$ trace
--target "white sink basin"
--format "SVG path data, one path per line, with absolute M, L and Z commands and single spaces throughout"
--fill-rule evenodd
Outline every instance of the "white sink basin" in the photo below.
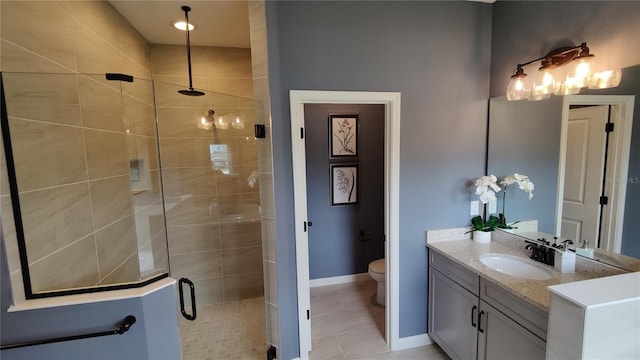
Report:
M 510 276 L 533 280 L 546 280 L 552 277 L 551 273 L 545 270 L 525 262 L 524 259 L 506 254 L 492 253 L 480 255 L 480 260 L 483 264 L 492 269 Z

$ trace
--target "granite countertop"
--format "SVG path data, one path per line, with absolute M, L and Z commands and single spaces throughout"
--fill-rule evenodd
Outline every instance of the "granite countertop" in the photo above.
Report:
M 426 245 L 429 249 L 443 255 L 458 264 L 530 303 L 543 311 L 548 312 L 551 294 L 547 288 L 549 286 L 602 277 L 628 273 L 623 270 L 578 257 L 576 261 L 576 272 L 571 274 L 558 272 L 551 266 L 529 259 L 530 251 L 525 249 L 526 244 L 522 239 L 509 234 L 494 232 L 490 243 L 482 244 L 461 236 L 456 239 L 441 240 L 428 238 Z M 490 268 L 481 263 L 480 255 L 488 253 L 500 253 L 520 257 L 526 262 L 546 270 L 553 276 L 547 280 L 531 280 L 514 277 L 501 273 Z

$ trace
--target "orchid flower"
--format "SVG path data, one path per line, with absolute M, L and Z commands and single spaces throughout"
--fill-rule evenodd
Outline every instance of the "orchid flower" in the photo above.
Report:
M 496 192 L 499 192 L 501 190 L 497 183 L 497 178 L 493 175 L 486 175 L 481 177 L 475 182 L 476 188 L 475 194 L 480 196 L 480 199 L 483 204 L 485 204 L 493 200 L 496 200 Z

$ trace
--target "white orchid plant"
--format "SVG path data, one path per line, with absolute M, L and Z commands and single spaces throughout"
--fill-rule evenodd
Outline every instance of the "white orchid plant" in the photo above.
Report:
M 487 203 L 497 200 L 496 194 L 501 190 L 497 183 L 497 178 L 493 175 L 485 175 L 477 179 L 475 183 L 476 189 L 475 194 L 478 195 L 483 205 L 483 214 Z M 487 232 L 495 230 L 498 226 L 500 221 L 498 217 L 492 216 L 485 222 L 483 215 L 479 215 L 471 219 L 472 226 L 470 231 L 482 231 Z
M 500 222 L 498 228 L 508 229 L 512 229 L 517 222 L 517 221 L 511 224 L 507 224 L 505 215 L 506 197 L 506 192 L 509 186 L 516 183 L 518 184 L 519 188 L 526 192 L 530 201 L 533 197 L 533 191 L 535 187 L 533 183 L 528 177 L 528 176 L 516 173 L 506 177 L 499 183 L 504 186 L 503 198 L 502 211 L 499 215 Z

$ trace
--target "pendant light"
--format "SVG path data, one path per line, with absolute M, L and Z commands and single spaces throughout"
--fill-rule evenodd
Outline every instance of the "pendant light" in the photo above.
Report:
M 194 90 L 192 83 L 192 67 L 191 62 L 190 39 L 190 30 L 188 24 L 189 24 L 188 13 L 191 9 L 189 6 L 182 6 L 181 8 L 185 14 L 185 23 L 187 24 L 186 29 L 186 39 L 187 55 L 188 65 L 189 85 L 189 89 L 179 90 L 177 91 L 181 94 L 189 96 L 201 96 L 206 94 L 202 91 Z

